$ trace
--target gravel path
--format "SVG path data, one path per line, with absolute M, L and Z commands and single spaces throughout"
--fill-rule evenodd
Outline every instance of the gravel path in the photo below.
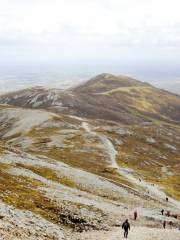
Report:
M 176 229 L 159 229 L 143 227 L 133 227 L 129 233 L 128 239 L 131 240 L 180 240 L 180 231 Z M 71 238 L 74 240 L 119 240 L 124 239 L 123 235 L 123 231 L 119 228 L 115 228 L 117 229 L 113 229 L 113 231 L 106 232 L 102 231 L 96 232 L 98 231 L 91 232 L 87 232 L 79 234 L 76 235 Z

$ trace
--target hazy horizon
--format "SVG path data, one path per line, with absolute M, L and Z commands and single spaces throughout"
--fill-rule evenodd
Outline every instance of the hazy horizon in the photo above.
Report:
M 29 87 L 37 86 L 41 86 L 59 88 L 67 88 L 89 79 L 94 76 L 105 72 L 110 73 L 117 75 L 127 75 L 135 78 L 141 81 L 144 81 L 149 83 L 160 88 L 171 91 L 175 93 L 180 94 L 180 71 L 178 66 L 166 64 L 158 63 L 142 63 L 141 65 L 133 63 L 103 63 L 99 63 L 99 64 L 83 62 L 84 63 L 74 63 L 29 63 L 9 65 L 0 65 L 0 94 Z

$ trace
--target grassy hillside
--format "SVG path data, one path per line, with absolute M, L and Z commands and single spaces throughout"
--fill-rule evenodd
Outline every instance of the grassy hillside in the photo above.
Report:
M 180 121 L 180 96 L 171 93 L 154 87 L 146 83 L 124 76 L 116 76 L 109 74 L 102 74 L 90 80 L 75 88 L 64 91 L 56 89 L 33 88 L 27 89 L 12 93 L 7 94 L 0 97 L 0 103 L 4 103 L 16 106 L 32 108 L 42 108 L 59 113 L 68 114 L 95 119 L 100 119 L 111 120 L 127 124 L 136 124 L 144 122 L 150 122 L 156 120 L 177 123 Z

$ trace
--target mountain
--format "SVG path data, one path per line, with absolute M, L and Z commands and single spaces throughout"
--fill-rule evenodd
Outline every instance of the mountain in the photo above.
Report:
M 131 78 L 122 76 L 116 76 L 109 74 L 101 74 L 81 85 L 75 88 L 64 91 L 56 89 L 32 88 L 19 91 L 4 95 L 0 97 L 0 103 L 4 103 L 16 106 L 32 108 L 41 108 L 56 112 L 90 118 L 93 119 L 102 119 L 115 121 L 130 124 L 146 122 L 150 122 L 154 119 L 169 122 L 176 122 L 180 121 L 180 96 L 168 92 L 154 87 L 146 83 L 141 82 Z
M 40 240 L 55 239 L 75 240 L 80 239 L 107 239 L 118 231 L 117 227 L 125 218 L 129 217 L 133 228 L 140 237 L 142 229 L 150 234 L 156 234 L 155 226 L 161 229 L 162 221 L 173 221 L 173 226 L 178 228 L 179 222 L 178 215 L 180 211 L 180 177 L 179 173 L 180 165 L 180 153 L 179 96 L 157 89 L 150 85 L 127 77 L 102 74 L 79 86 L 65 91 L 54 89 L 46 89 L 41 87 L 31 88 L 0 96 L 0 202 L 0 234 L 6 239 L 36 239 Z M 163 216 L 159 213 L 161 209 L 170 210 L 171 217 Z M 132 221 L 134 209 L 138 210 L 138 222 Z M 159 230 L 154 238 L 161 239 L 165 230 Z M 168 233 L 176 240 L 177 233 L 168 229 Z M 80 233 L 84 231 L 88 233 Z M 143 239 L 142 235 L 139 239 Z

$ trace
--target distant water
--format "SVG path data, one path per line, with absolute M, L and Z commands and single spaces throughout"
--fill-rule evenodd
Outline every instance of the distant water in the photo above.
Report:
M 133 66 L 135 65 L 127 66 L 114 64 L 110 65 L 105 64 L 100 66 L 96 65 L 74 64 L 69 65 L 53 64 L 41 64 L 37 65 L 29 65 L 7 66 L 0 66 L 0 94 L 21 89 L 34 86 L 43 86 L 48 87 L 65 89 L 78 84 L 93 77 L 98 74 L 105 72 L 122 75 L 129 75 L 142 81 L 146 81 L 158 87 L 180 94 L 180 73 L 177 71 L 170 71 L 163 67 L 161 71 L 152 66 L 151 67 L 140 65 L 142 66 Z

